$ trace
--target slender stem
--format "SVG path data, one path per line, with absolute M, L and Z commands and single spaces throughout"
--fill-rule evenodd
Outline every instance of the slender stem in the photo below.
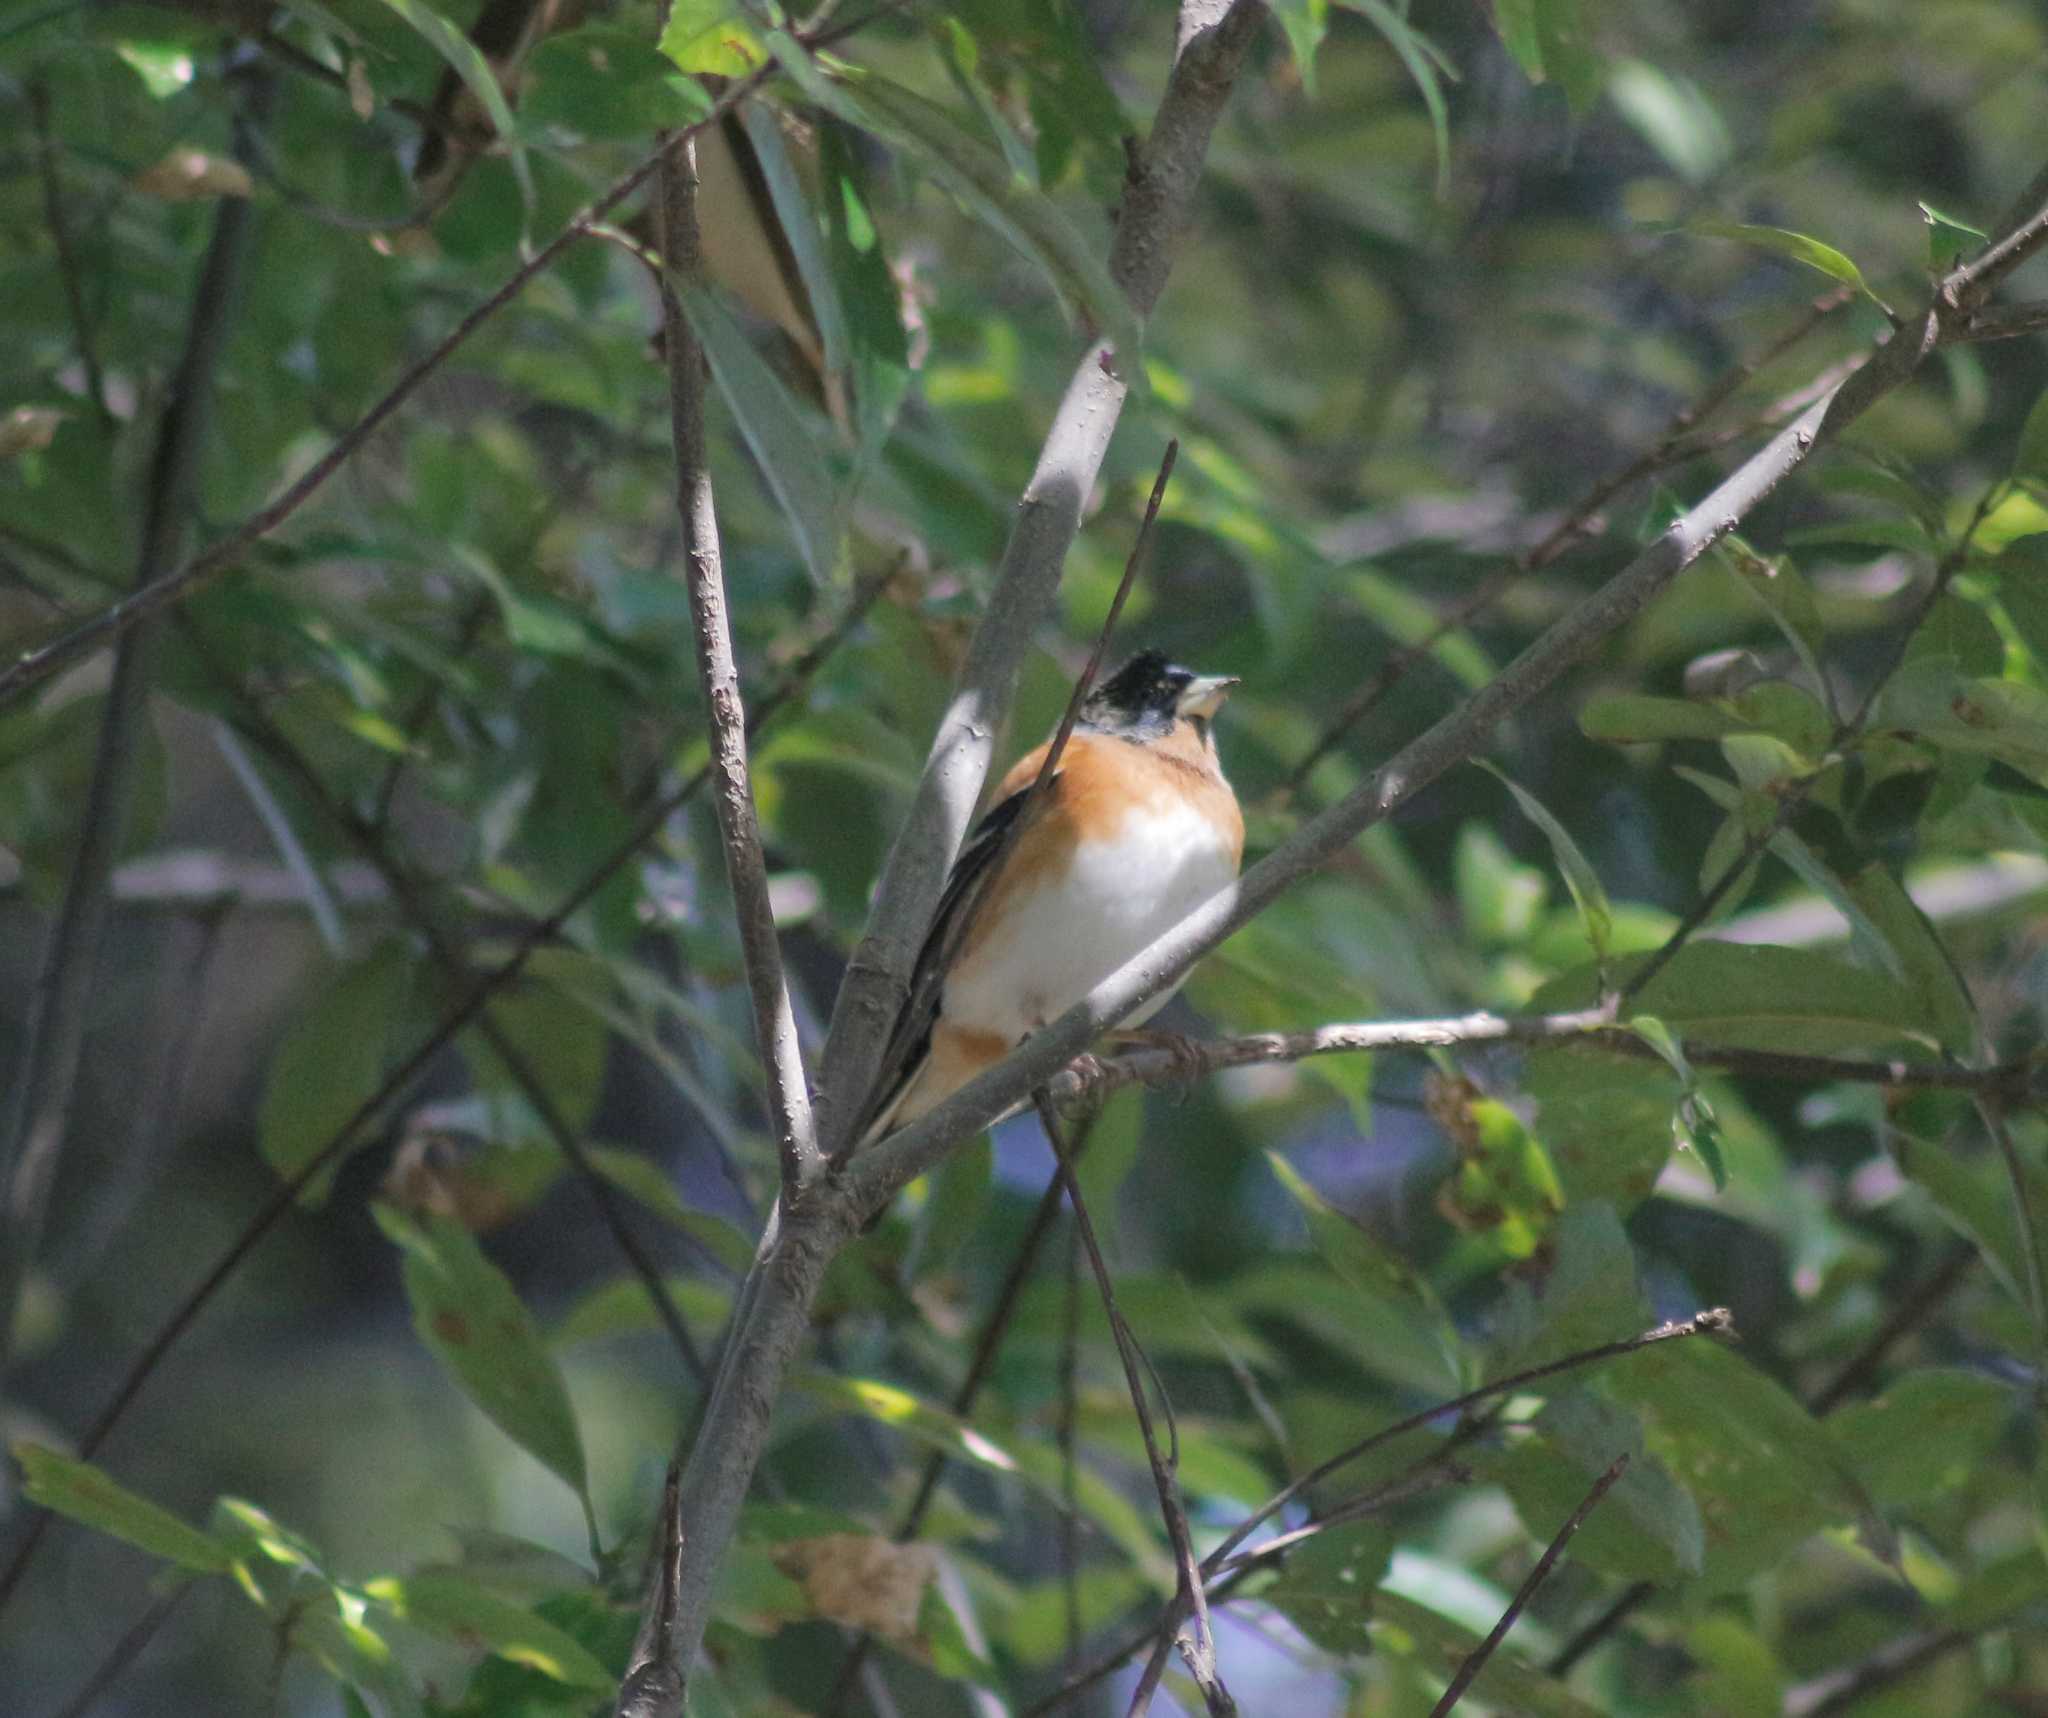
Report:
M 1080 1274 L 1081 1250 L 1078 1223 L 1068 1227 L 1065 1261 L 1062 1323 L 1059 1352 L 1056 1439 L 1060 1462 L 1062 1506 L 1058 1524 L 1058 1564 L 1063 1595 L 1065 1667 L 1070 1673 L 1079 1656 L 1084 1630 L 1079 1587 L 1080 1571 L 1078 1473 L 1079 1374 L 1081 1281 Z M 1057 1177 L 1049 1190 L 1056 1191 L 1064 1184 Z
M 1219 1677 L 1204 1585 L 1176 1476 L 1178 1437 L 1173 1433 L 1174 1455 L 1162 1452 L 1154 1428 L 1143 1374 L 1150 1369 L 1118 1306 L 1113 1281 L 1105 1261 L 1060 1126 L 1049 1100 L 1042 1092 L 1034 1099 L 1038 1116 L 1055 1159 L 1057 1178 L 1063 1187 L 1077 1233 L 1092 1270 L 1123 1371 L 1178 1572 L 1180 1590 L 1167 1618 L 1164 1633 L 1171 1637 L 1181 1608 L 1192 1611 L 1195 1628 L 1194 1642 L 1182 1649 L 1211 1714 L 1234 1713 L 1236 1709 Z M 1142 1681 L 1129 1707 L 1133 1715 L 1146 1711 L 1152 1686 Z M 1162 1389 L 1161 1397 L 1171 1428 L 1172 1412 Z
M 37 143 L 37 163 L 43 186 L 45 220 L 56 257 L 61 285 L 72 324 L 87 395 L 103 431 L 111 431 L 115 423 L 82 286 L 82 275 L 64 203 L 57 147 L 51 122 L 49 89 L 40 75 L 29 82 L 28 97 Z
M 2018 1250 L 2021 1257 L 2035 1342 L 2036 1386 L 2037 1399 L 2048 1403 L 2048 1286 L 2048 1271 L 2044 1271 L 2043 1246 L 2030 1195 L 2025 1170 L 2001 1103 L 1981 1096 L 1975 1104 L 1980 1120 L 1996 1146 L 2008 1178 Z
M 1861 1663 L 1796 1686 L 1786 1691 L 1783 1709 L 1786 1718 L 1821 1718 L 1853 1708 L 1867 1695 L 1896 1682 L 1975 1639 L 1979 1631 L 1956 1628 L 1929 1632 L 1891 1641 Z
M 682 304 L 682 294 L 701 290 L 703 266 L 698 219 L 695 142 L 686 139 L 680 148 L 660 150 L 659 190 L 664 268 L 661 289 L 684 575 L 689 597 L 700 682 L 711 731 L 714 803 L 776 1140 L 784 1195 L 793 1200 L 820 1176 L 823 1167 L 771 901 L 745 738 L 746 721 L 733 645 L 704 424 L 707 359 Z
M 37 1253 L 69 1127 L 109 906 L 111 880 L 130 812 L 152 678 L 154 629 L 126 636 L 117 651 L 64 893 L 29 1001 L 22 1048 L 0 1116 L 0 1386 L 9 1372 L 17 1306 Z M 189 526 L 215 386 L 253 237 L 254 211 L 245 199 L 223 198 L 192 294 L 183 345 L 173 373 L 141 499 L 142 524 L 135 582 L 138 596 L 158 588 L 170 574 Z M 267 102 L 268 85 L 258 81 L 249 90 L 251 108 Z
M 1980 1252 L 1972 1242 L 1963 1241 L 1953 1246 L 1926 1282 L 1906 1296 L 1839 1371 L 1808 1400 L 1809 1412 L 1822 1418 L 1863 1387 L 1891 1348 L 1933 1313 L 1978 1262 Z
M 1320 1055 L 1492 1044 L 1581 1043 L 1641 1060 L 1662 1061 L 1658 1053 L 1633 1033 L 1616 1027 L 1605 1009 L 1547 1015 L 1503 1016 L 1485 1012 L 1446 1018 L 1333 1024 L 1297 1032 L 1252 1034 L 1228 1039 L 1186 1041 L 1168 1049 L 1138 1049 L 1103 1058 L 1086 1071 L 1067 1070 L 1051 1083 L 1052 1092 L 1064 1102 L 1083 1094 L 1094 1100 L 1133 1084 L 1177 1084 L 1235 1067 L 1292 1062 Z M 2032 1091 L 2041 1071 L 2028 1060 L 1975 1069 L 1941 1062 L 1865 1059 L 1687 1043 L 1687 1055 L 1693 1062 L 1748 1077 L 1815 1083 L 1841 1081 L 1907 1088 L 2022 1095 Z
M 1554 1537 L 1489 1634 L 1464 1661 L 1432 1713 L 1430 1718 L 1446 1718 L 1489 1660 L 1550 1571 L 1570 1539 L 1629 1467 L 1630 1457 L 1624 1452 L 1608 1467 Z
M 95 1709 L 112 1685 L 136 1660 L 199 1582 L 187 1579 L 159 1594 L 136 1622 L 118 1639 L 86 1680 L 53 1718 L 84 1718 Z

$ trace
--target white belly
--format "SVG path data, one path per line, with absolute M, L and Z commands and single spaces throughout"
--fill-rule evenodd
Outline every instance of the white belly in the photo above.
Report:
M 1165 812 L 1152 808 L 1125 823 L 1114 839 L 1092 841 L 1079 848 L 1068 872 L 1005 904 L 1004 923 L 958 966 L 945 987 L 941 1013 L 948 1024 L 1001 1034 L 1012 1042 L 1059 1016 L 1196 907 L 1236 879 L 1237 856 L 1208 818 L 1187 807 Z M 1139 1025 L 1170 998 L 1178 983 L 1144 1005 L 1122 1024 Z

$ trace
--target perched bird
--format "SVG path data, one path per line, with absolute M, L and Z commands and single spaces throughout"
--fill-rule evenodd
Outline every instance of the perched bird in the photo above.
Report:
M 885 1079 L 862 1138 L 870 1141 L 914 1121 L 1001 1058 L 1030 1032 L 1055 1019 L 1204 900 L 1237 878 L 1244 827 L 1235 795 L 1220 769 L 1210 722 L 1238 680 L 1197 674 L 1148 649 L 1127 661 L 1086 699 L 1053 779 L 1027 813 L 1025 803 L 1050 742 L 1031 751 L 1010 770 L 953 869 L 911 979 L 908 1004 L 883 1062 Z M 1170 998 L 1170 989 L 1122 1024 L 1135 1028 Z M 998 851 L 1020 814 L 1026 818 L 998 862 Z

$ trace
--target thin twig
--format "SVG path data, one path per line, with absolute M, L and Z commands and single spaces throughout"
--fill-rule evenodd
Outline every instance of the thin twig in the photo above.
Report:
M 91 320 L 84 298 L 81 272 L 64 203 L 57 147 L 51 122 L 49 90 L 43 77 L 31 78 L 28 91 L 30 109 L 37 142 L 37 161 L 43 187 L 45 219 L 57 261 L 59 278 L 72 324 L 87 395 L 103 431 L 111 432 L 115 425 Z
M 1516 1621 L 1561 1554 L 1566 1544 L 1629 1467 L 1630 1457 L 1624 1452 L 1607 1468 L 1555 1536 L 1488 1635 L 1464 1661 L 1432 1713 L 1430 1718 L 1445 1718 L 1457 1704 Z
M 52 1718 L 86 1718 L 119 1677 L 132 1665 L 199 1582 L 186 1579 L 156 1597 L 138 1620 L 117 1640 L 84 1683 Z
M 1188 1040 L 1168 1049 L 1141 1048 L 1103 1057 L 1085 1069 L 1069 1069 L 1049 1084 L 1062 1104 L 1084 1094 L 1095 1100 L 1132 1084 L 1177 1084 L 1236 1067 L 1292 1062 L 1328 1054 L 1500 1044 L 1582 1044 L 1641 1060 L 1662 1061 L 1660 1054 L 1634 1033 L 1614 1026 L 1609 1011 L 1600 1008 L 1546 1015 L 1506 1016 L 1485 1012 L 1445 1018 L 1333 1024 L 1291 1033 L 1260 1033 L 1219 1040 Z M 1977 1068 L 1942 1062 L 1855 1058 L 1687 1042 L 1687 1056 L 1695 1063 L 1747 1077 L 1817 1084 L 1835 1081 L 1898 1087 L 2022 1096 L 2035 1092 L 2044 1071 L 2030 1059 Z
M 207 1273 L 165 1319 L 127 1371 L 79 1443 L 78 1456 L 89 1460 L 122 1418 L 163 1359 L 252 1250 L 294 1205 L 300 1193 L 339 1160 L 364 1127 L 407 1091 L 449 1043 L 476 1020 L 490 1000 L 520 975 L 536 950 L 556 939 L 567 924 L 707 782 L 710 772 L 706 764 L 649 808 L 629 833 L 549 915 L 529 925 L 501 963 L 483 975 L 295 1174 L 279 1185 Z M 880 592 L 884 581 L 872 578 L 858 588 L 841 618 L 792 664 L 775 690 L 758 705 L 749 721 L 756 730 L 798 697 L 821 665 L 850 635 Z M 38 1511 L 0 1578 L 0 1612 L 18 1587 L 53 1516 Z
M 779 1159 L 783 1195 L 794 1200 L 824 1172 L 776 927 L 747 755 L 745 715 L 734 651 L 704 426 L 705 354 L 682 304 L 682 294 L 700 289 L 703 263 L 698 222 L 695 142 L 687 139 L 679 149 L 662 149 L 658 180 L 664 269 L 661 292 L 683 561 L 701 689 L 711 734 L 711 760 L 716 786 L 713 799 Z
M 1979 1631 L 1951 1628 L 1891 1641 L 1860 1663 L 1787 1689 L 1783 1709 L 1786 1718 L 1823 1718 L 1849 1710 L 1869 1694 L 1894 1683 L 1975 1639 Z
M 1079 1375 L 1081 1278 L 1080 1273 L 1081 1251 L 1078 1224 L 1069 1224 L 1065 1260 L 1062 1322 L 1059 1351 L 1056 1444 L 1060 1461 L 1062 1509 L 1059 1516 L 1057 1561 L 1063 1596 L 1065 1668 L 1071 1673 L 1079 1654 L 1084 1631 L 1080 1600 L 1078 1462 Z
M 155 655 L 153 630 L 127 636 L 116 654 L 63 896 L 38 972 L 6 1103 L 0 1110 L 0 1384 L 8 1374 L 19 1299 L 40 1246 L 48 1205 L 69 1129 L 109 906 L 111 878 L 127 826 Z M 245 199 L 222 198 L 192 295 L 182 347 L 158 429 L 141 503 L 142 521 L 133 601 L 159 586 L 171 570 L 188 529 L 215 385 L 253 233 L 254 214 Z M 267 103 L 267 85 L 255 83 L 246 99 L 252 108 Z
M 1034 1101 L 1081 1244 L 1092 1270 L 1123 1371 L 1176 1564 L 1179 1587 L 1175 1603 L 1168 1610 L 1164 1633 L 1172 1637 L 1182 1608 L 1192 1613 L 1195 1639 L 1181 1648 L 1212 1716 L 1235 1713 L 1236 1708 L 1220 1678 L 1204 1585 L 1176 1475 L 1178 1438 L 1172 1433 L 1173 1454 L 1162 1453 L 1152 1420 L 1143 1373 L 1149 1369 L 1117 1303 L 1114 1284 L 1103 1255 L 1050 1098 L 1041 1092 Z M 1155 1679 L 1141 1682 L 1129 1706 L 1133 1716 L 1147 1711 Z M 1161 1400 L 1172 1431 L 1172 1410 L 1162 1391 Z
M 1981 1122 L 1997 1148 L 2008 1179 L 2018 1251 L 2021 1258 L 2035 1343 L 2036 1389 L 2042 1399 L 2048 1401 L 2048 1286 L 2048 1271 L 2044 1271 L 2042 1241 L 2032 1208 L 2026 1172 L 2000 1102 L 1979 1096 L 1975 1106 Z
M 1955 1244 L 1927 1280 L 1905 1297 L 1837 1373 L 1808 1400 L 1808 1410 L 1816 1417 L 1824 1417 L 1864 1386 L 1891 1348 L 1933 1313 L 1976 1264 L 1980 1256 L 1974 1243 L 1963 1241 Z

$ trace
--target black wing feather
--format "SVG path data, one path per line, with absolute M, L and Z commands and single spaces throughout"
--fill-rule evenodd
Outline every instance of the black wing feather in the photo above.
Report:
M 973 829 L 949 875 L 910 977 L 907 997 L 883 1057 L 875 1097 L 861 1123 L 864 1130 L 878 1117 L 887 1115 L 924 1062 L 938 1016 L 949 949 L 969 905 L 992 876 L 997 855 L 1030 796 L 1030 784 L 992 805 Z

